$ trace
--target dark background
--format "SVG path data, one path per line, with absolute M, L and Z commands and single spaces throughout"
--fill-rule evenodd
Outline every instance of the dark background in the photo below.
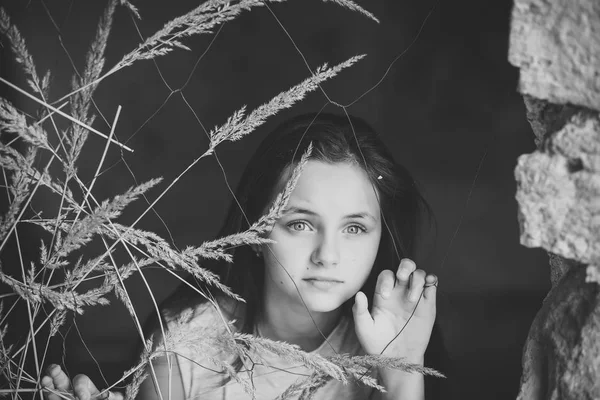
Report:
M 528 328 L 550 284 L 545 251 L 520 246 L 513 172 L 518 155 L 535 151 L 521 96 L 517 92 L 518 70 L 507 63 L 511 1 L 420 1 L 378 0 L 358 2 L 381 19 L 379 24 L 336 5 L 315 0 L 290 1 L 270 6 L 313 69 L 327 61 L 332 66 L 354 55 L 367 53 L 368 57 L 323 85 L 330 98 L 344 105 L 351 102 L 386 77 L 376 88 L 347 109 L 370 122 L 384 137 L 397 159 L 414 173 L 436 215 L 437 227 L 425 240 L 417 265 L 439 276 L 438 319 L 455 368 L 446 372 L 453 387 L 447 398 L 474 399 L 515 399 L 521 373 L 520 356 Z M 302 58 L 271 13 L 266 8 L 257 8 L 224 25 L 217 35 L 196 36 L 183 41 L 192 51 L 178 50 L 155 61 L 141 61 L 105 79 L 94 96 L 99 110 L 112 122 L 118 105 L 124 107 L 115 130 L 118 139 L 136 150 L 132 155 L 111 147 L 105 166 L 110 168 L 98 179 L 93 193 L 99 200 L 114 196 L 134 184 L 160 175 L 170 182 L 207 148 L 207 137 L 197 118 L 207 130 L 223 123 L 232 112 L 246 103 L 249 111 L 310 75 Z M 86 48 L 92 39 L 105 1 L 8 1 L 4 5 L 25 38 L 40 75 L 50 68 L 53 73 L 51 100 L 68 93 L 73 67 L 64 49 L 68 50 L 77 69 L 83 69 Z M 134 363 L 137 341 L 135 326 L 122 304 L 114 299 L 110 307 L 91 307 L 64 327 L 65 342 L 58 336 L 49 348 L 48 361 L 63 363 L 72 374 L 86 373 L 102 384 L 98 364 L 108 382 L 114 382 Z M 138 226 L 155 231 L 181 248 L 215 237 L 231 197 L 220 168 L 213 157 L 201 161 L 156 205 L 157 215 L 149 213 Z M 260 140 L 279 122 L 298 113 L 319 110 L 327 100 L 317 91 L 293 108 L 282 112 L 241 142 L 221 144 L 217 152 L 230 185 L 235 186 L 244 166 Z M 195 7 L 192 1 L 137 1 L 143 19 L 137 23 L 145 38 L 161 28 L 165 22 Z M 107 53 L 106 71 L 140 41 L 130 14 L 118 7 Z M 90 182 L 106 141 L 91 134 L 80 161 L 79 174 Z M 139 275 L 126 282 L 141 319 L 148 317 L 153 304 Z M 155 268 L 144 273 L 158 302 L 176 286 L 176 279 Z M 25 83 L 8 47 L 3 43 L 0 75 L 24 88 Z M 37 105 L 3 85 L 2 95 L 32 114 Z M 25 252 L 35 260 L 38 230 L 23 226 L 19 232 L 29 240 Z M 52 210 L 59 200 L 42 191 L 34 207 Z M 144 207 L 143 199 L 123 216 L 122 222 L 132 222 Z M 18 273 L 7 250 L 2 256 L 5 270 Z M 93 126 L 103 132 L 110 131 L 100 117 Z M 147 195 L 151 200 L 166 187 L 165 182 Z M 17 332 L 27 332 L 27 322 L 15 321 Z M 325 111 L 341 113 L 340 109 L 329 104 Z M 13 331 L 13 339 L 24 339 Z

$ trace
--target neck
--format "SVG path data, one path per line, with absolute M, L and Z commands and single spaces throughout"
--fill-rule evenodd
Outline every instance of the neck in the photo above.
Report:
M 262 336 L 275 340 L 297 345 L 303 350 L 309 352 L 318 348 L 335 328 L 341 316 L 341 308 L 328 312 L 312 312 L 309 314 L 308 310 L 302 305 L 294 307 L 287 307 L 271 303 L 266 300 L 261 315 L 258 321 L 258 326 Z

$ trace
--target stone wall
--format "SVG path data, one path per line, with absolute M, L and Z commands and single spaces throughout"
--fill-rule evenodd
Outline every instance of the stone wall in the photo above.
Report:
M 538 150 L 520 157 L 515 172 L 522 244 L 531 247 L 542 247 L 549 252 L 552 287 L 532 324 L 523 354 L 523 372 L 518 400 L 557 399 L 600 399 L 600 139 L 600 0 L 515 0 L 511 23 L 509 61 L 520 69 L 519 90 L 524 97 L 528 119 L 533 129 Z

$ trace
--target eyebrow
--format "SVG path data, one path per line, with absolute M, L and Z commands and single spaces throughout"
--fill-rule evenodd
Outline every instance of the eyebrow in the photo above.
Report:
M 299 207 L 289 207 L 284 210 L 284 215 L 291 214 L 304 214 L 312 216 L 319 216 L 319 214 L 311 210 Z M 355 213 L 347 215 L 342 218 L 347 219 L 352 219 L 359 218 L 370 219 L 376 222 L 376 218 L 370 213 L 366 212 L 362 212 L 358 213 Z

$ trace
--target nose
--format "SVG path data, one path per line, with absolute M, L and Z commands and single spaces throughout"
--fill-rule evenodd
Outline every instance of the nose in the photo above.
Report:
M 339 265 L 340 254 L 338 241 L 334 234 L 323 234 L 318 236 L 318 242 L 315 249 L 312 254 L 312 260 L 314 264 L 324 267 L 331 267 Z

